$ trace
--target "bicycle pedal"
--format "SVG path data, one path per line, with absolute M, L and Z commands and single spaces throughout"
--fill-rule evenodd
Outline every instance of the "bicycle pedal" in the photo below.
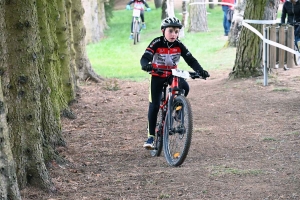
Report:
M 155 150 L 155 147 L 152 147 L 148 146 L 144 148 L 147 150 Z

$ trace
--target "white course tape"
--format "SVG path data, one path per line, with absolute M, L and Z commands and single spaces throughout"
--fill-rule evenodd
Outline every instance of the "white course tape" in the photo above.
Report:
M 220 2 L 193 2 L 195 3 L 190 3 L 189 5 L 204 4 L 217 4 L 224 5 L 233 6 L 234 8 L 235 5 L 230 3 L 222 2 L 224 3 Z
M 257 35 L 266 43 L 284 50 L 297 55 L 299 56 L 300 54 L 299 52 L 286 46 L 281 44 L 267 39 L 263 37 L 263 35 L 253 27 L 247 23 L 260 24 L 275 24 L 278 22 L 275 20 L 243 20 L 242 23 L 242 25 L 246 27 Z

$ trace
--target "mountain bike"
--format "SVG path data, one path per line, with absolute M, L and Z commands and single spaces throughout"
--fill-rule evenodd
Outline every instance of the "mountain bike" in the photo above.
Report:
M 162 92 L 162 96 L 159 111 L 157 116 L 157 120 L 155 132 L 155 148 L 149 151 L 152 157 L 160 156 L 163 148 L 166 160 L 170 166 L 179 166 L 183 163 L 187 156 L 191 144 L 193 129 L 193 119 L 191 106 L 189 101 L 184 95 L 184 90 L 179 88 L 179 84 L 180 78 L 185 78 L 183 79 L 192 78 L 193 79 L 202 77 L 196 72 L 190 72 L 178 69 L 172 69 L 172 73 L 173 79 L 171 84 L 169 85 L 167 80 L 164 84 Z M 162 70 L 156 70 L 157 73 L 162 73 Z
M 133 39 L 134 45 L 138 42 L 140 41 L 140 32 L 142 28 L 140 14 L 141 10 L 136 8 L 133 9 L 133 14 L 132 16 L 134 17 L 133 22 Z

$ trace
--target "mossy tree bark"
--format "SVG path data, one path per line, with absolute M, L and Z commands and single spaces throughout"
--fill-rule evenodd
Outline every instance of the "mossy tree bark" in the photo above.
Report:
M 16 171 L 19 187 L 23 188 L 29 183 L 50 190 L 55 190 L 46 168 L 43 151 L 43 135 L 42 116 L 43 110 L 41 95 L 43 92 L 42 81 L 40 75 L 40 70 L 43 64 L 40 62 L 41 54 L 41 40 L 39 36 L 39 31 L 36 2 L 35 0 L 17 0 L 15 1 L 8 1 L 4 4 L 6 27 L 6 34 L 7 54 L 5 54 L 7 66 L 2 77 L 3 85 L 4 97 L 7 104 L 8 112 L 7 116 L 11 147 L 16 165 Z
M 1 167 L 0 176 L 0 199 L 6 200 L 9 198 L 12 200 L 17 200 L 21 199 L 18 185 L 17 181 L 16 170 L 10 143 L 8 127 L 7 122 L 7 110 L 2 91 L 1 82 L 0 83 L 0 156 L 0 169 Z M 6 42 L 7 32 L 3 31 L 0 31 L 0 74 L 2 77 L 4 72 L 7 67 L 7 46 Z M 5 17 L 5 10 L 3 5 L 0 0 L 0 30 L 4 30 L 5 24 L 4 15 Z
M 59 55 L 57 51 L 56 24 L 58 9 L 57 5 L 55 0 L 52 4 L 47 4 L 47 0 L 40 0 L 36 2 L 38 16 L 39 34 L 41 41 L 42 46 L 39 47 L 41 50 L 38 57 L 41 67 L 39 68 L 39 72 L 41 79 L 41 99 L 42 113 L 41 118 L 42 122 L 43 144 L 45 161 L 48 162 L 53 159 L 58 160 L 63 160 L 55 152 L 55 146 L 59 145 L 65 145 L 65 143 L 61 133 L 60 110 L 60 102 L 57 97 L 61 97 L 62 91 L 57 88 L 59 88 L 60 78 L 57 73 L 57 69 L 60 68 Z M 47 17 L 54 13 L 56 13 L 53 18 Z M 67 107 L 67 103 L 65 102 L 64 107 Z M 65 100 L 63 102 L 67 101 Z
M 235 63 L 232 71 L 229 75 L 231 79 L 236 78 L 241 78 L 254 77 L 262 75 L 262 42 L 260 38 L 254 33 L 247 28 L 243 27 L 240 34 L 238 43 Z M 244 19 L 267 20 L 272 20 L 276 19 L 276 15 L 279 3 L 279 1 L 269 0 L 246 0 L 246 8 L 244 14 Z M 262 31 L 262 25 L 255 24 L 251 24 L 257 31 Z
M 74 34 L 72 13 L 76 8 L 72 9 L 72 4 L 70 0 L 55 0 L 51 1 L 43 0 L 26 0 L 0 1 L 0 73 L 1 77 L 0 92 L 0 146 L 1 152 L 0 165 L 1 169 L 0 190 L 1 199 L 20 199 L 19 188 L 23 188 L 29 184 L 50 191 L 56 191 L 46 168 L 47 163 L 53 160 L 60 162 L 64 161 L 55 150 L 56 146 L 66 145 L 62 135 L 61 120 L 61 113 L 67 111 L 70 118 L 70 110 L 68 106 L 75 98 L 78 77 L 76 67 L 76 54 L 80 47 L 85 48 L 85 43 L 78 44 L 77 51 L 74 47 Z M 83 29 L 81 20 L 79 16 L 76 26 L 80 27 L 79 34 Z

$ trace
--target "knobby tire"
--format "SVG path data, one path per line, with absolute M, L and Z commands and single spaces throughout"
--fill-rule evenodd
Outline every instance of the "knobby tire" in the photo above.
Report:
M 160 108 L 157 117 L 157 119 L 155 133 L 155 149 L 150 151 L 151 156 L 153 156 L 153 157 L 157 156 L 157 157 L 161 155 L 161 153 L 163 146 L 163 125 L 165 116 L 164 113 L 163 108 Z
M 167 161 L 169 165 L 174 166 L 179 166 L 183 163 L 187 156 L 191 144 L 193 129 L 193 120 L 190 102 L 189 102 L 187 98 L 181 95 L 174 98 L 172 103 L 168 110 L 167 116 L 166 116 L 164 129 L 163 144 L 164 154 Z M 180 111 L 176 111 L 177 108 Z M 181 114 L 177 113 L 181 112 Z M 181 110 L 180 108 L 181 105 Z

